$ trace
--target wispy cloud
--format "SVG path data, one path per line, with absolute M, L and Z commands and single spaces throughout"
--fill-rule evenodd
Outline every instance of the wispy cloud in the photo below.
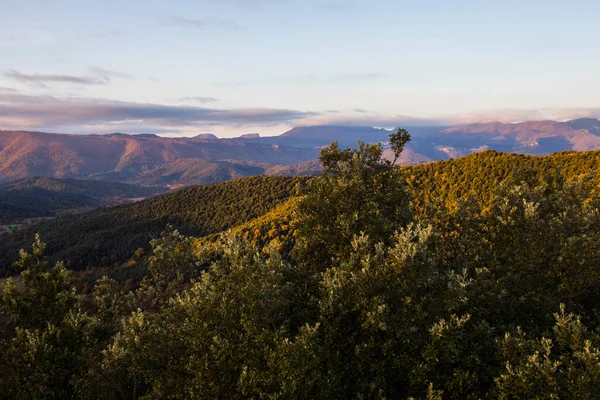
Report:
M 0 87 L 0 93 L 2 92 L 6 93 L 9 92 L 13 93 L 17 92 L 17 90 L 13 88 L 4 87 Z
M 300 75 L 297 79 L 298 82 L 302 84 L 316 84 L 339 83 L 353 83 L 383 79 L 389 77 L 390 73 L 378 72 L 341 72 L 339 73 L 313 74 Z
M 227 19 L 211 17 L 212 18 L 191 18 L 180 16 L 171 16 L 171 23 L 182 27 L 200 29 L 206 28 L 212 26 L 217 26 L 229 30 L 240 30 L 241 28 L 235 21 Z
M 32 28 L 25 31 L 19 31 L 18 35 L 0 36 L 0 47 L 25 47 L 45 45 L 56 41 L 61 35 L 55 32 Z
M 106 84 L 110 81 L 104 77 L 94 76 L 80 76 L 56 74 L 28 74 L 13 70 L 9 70 L 4 73 L 5 76 L 11 79 L 25 84 L 41 86 L 43 87 L 50 83 L 65 83 L 83 85 L 99 85 Z
M 101 77 L 107 80 L 110 80 L 110 78 L 132 79 L 134 77 L 132 75 L 115 71 L 102 68 L 97 66 L 94 66 L 90 68 L 90 72 L 94 75 Z
M 212 97 L 189 96 L 185 96 L 187 97 L 182 97 L 178 100 L 188 102 L 196 102 L 205 104 L 206 103 L 210 103 L 220 101 L 216 98 Z
M 16 45 L 18 41 L 16 37 L 14 36 L 8 36 L 6 37 L 1 37 L 0 40 L 0 46 L 12 46 Z
M 387 115 L 354 111 L 356 113 L 327 113 L 311 116 L 302 121 L 302 125 L 329 125 L 352 126 L 365 126 L 389 128 L 395 128 L 401 126 L 443 126 L 447 122 L 436 118 L 419 118 L 403 115 Z
M 389 73 L 381 72 L 333 72 L 331 73 L 310 73 L 290 75 L 269 75 L 257 80 L 239 81 L 229 81 L 213 82 L 212 85 L 216 87 L 234 88 L 251 85 L 269 85 L 273 84 L 290 85 L 329 85 L 345 83 L 350 83 L 357 84 L 363 82 L 368 82 L 381 80 L 382 82 L 386 78 L 393 76 Z
M 160 127 L 177 127 L 219 125 L 251 126 L 268 126 L 275 124 L 296 122 L 316 115 L 316 113 L 285 109 L 261 108 L 221 109 L 186 106 L 174 106 L 82 98 L 68 98 L 64 99 L 50 96 L 31 96 L 16 94 L 0 94 L 0 124 L 14 126 L 15 122 L 26 125 L 25 127 L 44 127 L 74 125 L 135 123 Z
M 328 3 L 321 6 L 321 8 L 324 12 L 331 13 L 337 13 L 346 11 L 351 9 L 352 8 L 352 4 L 339 2 L 334 3 L 332 2 L 333 3 Z
M 120 38 L 128 36 L 128 35 L 127 31 L 118 29 L 114 29 L 116 30 L 110 30 L 103 32 L 95 34 L 94 36 L 98 38 Z
M 264 9 L 267 5 L 274 5 L 283 3 L 286 0 L 212 0 L 221 3 L 227 3 L 242 7 L 247 9 L 260 10 Z
M 451 121 L 456 124 L 497 122 L 510 123 L 526 121 L 555 120 L 567 120 L 585 117 L 600 117 L 600 108 L 552 108 L 530 109 L 518 109 L 504 108 L 506 109 L 488 110 L 483 110 L 463 113 L 459 115 L 447 117 L 446 119 Z
M 64 84 L 87 85 L 104 85 L 110 83 L 111 79 L 115 78 L 124 79 L 133 79 L 132 75 L 102 68 L 97 66 L 94 66 L 89 69 L 89 75 L 50 74 L 30 74 L 14 70 L 9 70 L 4 73 L 4 76 L 18 82 L 39 87 L 47 87 L 48 84 Z
M 600 108 L 545 108 L 541 109 L 505 109 L 469 112 L 453 115 L 443 115 L 427 117 L 414 117 L 403 115 L 388 115 L 371 112 L 355 108 L 354 113 L 341 113 L 328 111 L 306 118 L 301 124 L 308 125 L 337 125 L 360 126 L 374 126 L 388 128 L 392 128 L 400 126 L 449 126 L 491 122 L 512 123 L 527 121 L 540 121 L 545 120 L 566 121 L 581 118 L 600 118 Z

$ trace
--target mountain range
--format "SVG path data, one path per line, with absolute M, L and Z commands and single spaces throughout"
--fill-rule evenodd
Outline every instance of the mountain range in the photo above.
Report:
M 247 134 L 237 138 L 219 139 L 210 134 L 201 134 L 191 138 L 167 138 L 149 134 L 129 135 L 118 133 L 103 135 L 82 135 L 16 131 L 0 131 L 0 181 L 9 181 L 37 176 L 84 179 L 130 183 L 147 186 L 177 187 L 218 182 L 251 175 L 309 175 L 319 172 L 318 154 L 321 148 L 335 140 L 344 146 L 355 146 L 358 140 L 366 142 L 386 142 L 391 131 L 372 127 L 342 126 L 305 126 L 293 128 L 279 136 L 261 137 L 257 134 Z M 415 164 L 453 158 L 488 149 L 525 154 L 542 155 L 565 150 L 582 151 L 600 149 L 600 121 L 596 119 L 579 119 L 565 122 L 549 121 L 536 121 L 516 123 L 486 123 L 446 127 L 407 127 L 413 137 L 400 161 L 404 164 Z

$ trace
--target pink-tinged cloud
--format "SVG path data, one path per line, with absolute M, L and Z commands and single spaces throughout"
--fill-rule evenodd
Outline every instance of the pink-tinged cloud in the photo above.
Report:
M 444 120 L 454 124 L 463 124 L 478 123 L 495 122 L 512 123 L 526 121 L 533 121 L 550 120 L 563 121 L 581 118 L 596 118 L 600 117 L 600 107 L 598 108 L 553 108 L 531 109 L 507 109 L 482 111 L 466 113 L 456 116 L 444 118 Z
M 364 110 L 315 112 L 289 109 L 259 108 L 220 109 L 187 105 L 178 106 L 147 103 L 140 103 L 76 97 L 64 98 L 49 96 L 32 96 L 11 92 L 0 92 L 0 128 L 19 129 L 37 129 L 70 128 L 67 130 L 99 131 L 105 127 L 107 131 L 118 131 L 124 129 L 130 132 L 145 131 L 167 132 L 172 133 L 231 128 L 273 133 L 274 129 L 303 125 L 337 125 L 394 128 L 400 126 L 450 126 L 481 122 L 515 122 L 535 120 L 565 120 L 585 117 L 600 118 L 600 108 L 576 109 L 506 110 L 489 111 L 439 117 L 419 118 L 402 115 L 389 115 L 372 113 Z
M 65 99 L 49 96 L 31 96 L 16 94 L 0 94 L 0 124 L 6 124 L 17 119 L 21 121 L 28 121 L 24 128 L 77 125 L 133 123 L 163 127 L 175 127 L 221 125 L 239 125 L 268 126 L 285 122 L 289 123 L 302 120 L 316 114 L 314 113 L 283 109 L 261 108 L 233 109 L 219 109 L 188 106 L 175 106 L 145 103 L 139 103 L 83 98 L 69 98 Z
M 110 78 L 133 79 L 132 75 L 103 68 L 96 66 L 94 66 L 89 69 L 92 74 L 105 79 L 106 80 L 110 80 Z

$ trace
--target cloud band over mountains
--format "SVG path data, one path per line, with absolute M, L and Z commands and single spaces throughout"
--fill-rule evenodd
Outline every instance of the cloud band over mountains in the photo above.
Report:
M 177 133 L 188 133 L 201 129 L 222 126 L 245 129 L 249 127 L 265 127 L 304 125 L 359 125 L 391 128 L 401 126 L 444 126 L 482 122 L 513 122 L 544 119 L 565 120 L 584 117 L 600 117 L 600 108 L 576 108 L 533 110 L 506 110 L 486 111 L 445 117 L 424 119 L 400 115 L 373 114 L 364 110 L 354 110 L 347 113 L 333 110 L 325 111 L 304 111 L 300 110 L 258 107 L 252 108 L 221 109 L 186 105 L 169 105 L 118 101 L 78 97 L 62 98 L 51 96 L 37 96 L 21 94 L 12 90 L 0 90 L 0 129 L 48 129 L 69 127 L 79 130 L 86 131 L 85 127 L 96 127 L 95 131 L 106 133 L 124 128 L 131 133 L 146 131 Z M 206 98 L 197 98 L 210 102 Z
M 80 98 L 61 99 L 53 96 L 32 96 L 9 93 L 0 93 L 0 125 L 12 127 L 12 128 L 86 125 L 93 124 L 113 124 L 123 122 L 136 122 L 165 127 L 205 126 L 218 124 L 263 126 L 298 121 L 317 115 L 315 113 L 284 109 L 262 108 L 221 109 L 187 106 L 177 106 Z

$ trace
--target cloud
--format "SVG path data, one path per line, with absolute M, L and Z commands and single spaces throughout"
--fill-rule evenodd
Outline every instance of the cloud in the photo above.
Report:
M 572 108 L 567 107 L 563 108 L 518 109 L 510 109 L 488 110 L 464 113 L 457 115 L 444 117 L 440 119 L 447 125 L 451 124 L 458 125 L 476 123 L 487 123 L 492 122 L 511 123 L 515 123 L 527 121 L 540 121 L 544 120 L 565 121 L 581 118 L 600 118 L 600 108 Z
M 94 66 L 90 68 L 90 72 L 94 75 L 96 75 L 103 78 L 108 81 L 111 78 L 133 79 L 133 76 L 129 74 L 118 72 L 102 68 L 97 66 Z
M 6 77 L 25 84 L 41 87 L 47 87 L 47 84 L 58 83 L 63 83 L 81 85 L 102 85 L 110 83 L 112 78 L 128 79 L 132 79 L 134 76 L 127 74 L 106 69 L 96 66 L 89 68 L 90 76 L 81 76 L 62 74 L 28 74 L 14 70 L 9 70 L 4 73 Z
M 182 97 L 178 100 L 188 102 L 209 103 L 220 101 L 216 98 L 212 97 L 189 96 L 185 96 L 187 97 Z
M 359 84 L 360 82 L 380 80 L 392 76 L 390 73 L 380 72 L 335 72 L 331 73 L 310 73 L 290 75 L 271 75 L 261 80 L 245 81 L 213 82 L 212 85 L 216 87 L 236 88 L 241 86 L 254 85 L 276 84 L 289 85 L 321 85 L 347 83 Z
M 264 7 L 268 5 L 281 4 L 286 0 L 212 0 L 221 3 L 228 3 L 233 4 L 237 6 L 240 6 L 247 9 L 260 10 L 264 9 Z
M 526 121 L 538 121 L 545 120 L 566 121 L 581 118 L 600 118 L 600 108 L 544 108 L 540 109 L 505 109 L 468 112 L 455 115 L 444 115 L 428 117 L 414 117 L 403 115 L 385 115 L 377 113 L 365 112 L 359 109 L 354 110 L 354 114 L 325 112 L 309 117 L 302 121 L 302 125 L 336 125 L 359 126 L 373 126 L 387 128 L 393 128 L 401 126 L 427 127 L 440 126 L 452 126 L 479 123 L 497 122 L 506 123 L 514 123 Z
M 6 37 L 0 38 L 0 46 L 13 46 L 17 44 L 18 42 L 17 38 L 14 36 L 10 36 Z
M 557 120 L 564 119 L 559 115 L 572 115 L 574 118 L 566 118 L 571 119 L 577 118 L 575 109 L 513 109 L 508 108 L 496 110 L 487 110 L 463 113 L 459 115 L 445 118 L 455 124 L 483 123 L 492 122 L 498 122 L 509 123 L 525 121 L 542 120 Z M 592 115 L 595 113 L 594 109 L 587 109 L 586 114 Z
M 571 108 L 515 110 L 509 109 L 484 111 L 454 115 L 417 118 L 400 114 L 388 115 L 379 113 L 354 111 L 342 112 L 327 111 L 317 112 L 259 107 L 251 108 L 223 109 L 185 105 L 181 106 L 117 101 L 101 99 L 75 97 L 61 98 L 50 96 L 36 96 L 4 91 L 0 93 L 0 128 L 50 130 L 62 132 L 113 132 L 117 131 L 169 133 L 226 130 L 231 128 L 274 133 L 282 128 L 300 125 L 327 125 L 372 126 L 386 128 L 405 127 L 446 126 L 488 121 L 515 122 L 527 120 L 566 120 L 584 117 L 600 118 L 600 108 Z
M 419 118 L 402 115 L 385 115 L 374 113 L 362 113 L 358 112 L 357 114 L 332 113 L 324 114 L 326 113 L 311 116 L 302 121 L 302 125 L 330 125 L 353 126 L 366 126 L 388 128 L 395 128 L 401 126 L 445 126 L 445 121 L 435 118 Z
M 218 26 L 225 29 L 230 30 L 240 30 L 241 28 L 235 21 L 227 19 L 217 18 L 203 18 L 201 19 L 184 17 L 180 16 L 172 16 L 171 21 L 173 24 L 188 28 L 195 28 L 200 29 L 205 28 L 211 26 Z
M 0 47 L 24 47 L 45 45 L 56 41 L 60 35 L 58 33 L 34 28 L 21 31 L 17 35 L 13 35 L 2 37 L 0 37 Z
M 336 2 L 338 3 L 328 3 L 321 6 L 321 10 L 322 10 L 327 13 L 337 13 L 347 11 L 351 9 L 353 5 L 346 3 Z
M 269 126 L 275 124 L 297 122 L 316 115 L 315 113 L 284 109 L 262 108 L 221 109 L 186 106 L 175 106 L 145 103 L 139 103 L 83 98 L 60 98 L 49 96 L 32 96 L 16 94 L 0 94 L 0 124 L 14 126 L 16 122 L 25 128 L 105 124 L 134 124 L 158 127 L 183 127 L 220 125 L 243 126 Z
M 356 73 L 342 73 L 320 74 L 308 74 L 298 77 L 299 82 L 302 84 L 314 84 L 337 83 L 352 83 L 375 80 L 385 78 L 390 76 L 390 73 L 376 72 L 358 72 Z
M 127 31 L 118 29 L 114 29 L 116 30 L 110 30 L 100 33 L 94 35 L 95 37 L 100 38 L 120 38 L 128 36 L 128 35 Z
M 17 92 L 17 90 L 12 88 L 4 87 L 0 87 L 0 93 L 5 92 L 3 93 L 10 92 L 12 93 Z
M 56 74 L 27 74 L 14 70 L 9 70 L 4 73 L 5 76 L 16 81 L 27 84 L 45 87 L 47 83 L 65 83 L 83 85 L 98 85 L 107 84 L 110 80 L 104 77 L 92 76 L 80 76 Z

